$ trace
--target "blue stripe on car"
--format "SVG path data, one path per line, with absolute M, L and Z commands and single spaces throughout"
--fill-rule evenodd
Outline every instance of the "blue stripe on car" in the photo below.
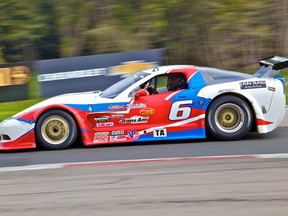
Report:
M 117 102 L 119 103 L 114 103 L 96 104 L 66 104 L 66 105 L 75 109 L 81 110 L 85 112 L 97 112 L 112 111 L 119 110 L 117 111 L 125 110 L 128 103 L 126 102 Z
M 206 138 L 205 128 L 199 128 L 197 129 L 188 130 L 176 132 L 169 132 L 166 137 L 153 137 L 153 133 L 151 134 L 149 134 L 151 133 L 142 135 L 134 142 L 151 141 L 167 140 L 184 139 Z

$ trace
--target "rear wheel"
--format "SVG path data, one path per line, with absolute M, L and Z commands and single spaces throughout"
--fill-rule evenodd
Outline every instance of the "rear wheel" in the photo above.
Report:
M 247 135 L 251 128 L 253 123 L 252 118 L 252 113 L 250 108 L 246 101 L 238 97 L 231 95 L 223 96 L 215 99 L 211 104 L 208 111 L 206 118 L 206 123 L 208 131 L 210 132 L 212 136 L 220 140 L 237 140 L 242 138 Z
M 64 111 L 60 110 L 50 110 L 45 113 L 41 116 L 37 122 L 36 127 L 36 137 L 37 141 L 43 148 L 47 149 L 56 150 L 65 149 L 71 146 L 75 141 L 77 137 L 77 126 L 74 120 L 71 115 L 70 115 Z

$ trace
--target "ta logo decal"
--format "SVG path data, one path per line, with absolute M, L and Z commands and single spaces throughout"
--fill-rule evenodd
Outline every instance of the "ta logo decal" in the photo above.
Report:
M 153 137 L 167 137 L 167 130 L 165 129 L 155 129 L 153 132 Z

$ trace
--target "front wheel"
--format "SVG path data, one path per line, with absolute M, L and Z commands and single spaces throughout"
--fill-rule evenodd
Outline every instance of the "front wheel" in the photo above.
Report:
M 36 132 L 36 140 L 43 148 L 52 150 L 56 150 L 65 149 L 71 146 L 75 141 L 77 137 L 77 126 L 73 118 L 67 112 L 60 110 L 50 110 L 43 114 L 38 120 L 35 128 Z
M 220 140 L 237 140 L 242 138 L 247 135 L 251 128 L 253 123 L 252 118 L 252 113 L 250 108 L 246 101 L 238 97 L 231 95 L 227 96 L 223 96 L 216 99 L 212 102 L 208 110 L 206 121 L 207 128 L 211 135 L 216 138 Z

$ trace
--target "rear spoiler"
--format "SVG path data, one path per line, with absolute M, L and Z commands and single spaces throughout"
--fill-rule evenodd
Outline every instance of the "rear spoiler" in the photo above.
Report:
M 274 56 L 266 58 L 260 60 L 259 62 L 260 66 L 262 66 L 254 75 L 258 77 L 273 77 L 279 74 L 281 70 L 288 67 L 288 58 L 277 56 Z
M 272 57 L 266 58 L 259 61 L 261 67 L 262 66 L 272 66 L 272 69 L 276 70 L 280 70 L 288 67 L 288 59 L 283 57 L 278 56 L 274 56 Z

